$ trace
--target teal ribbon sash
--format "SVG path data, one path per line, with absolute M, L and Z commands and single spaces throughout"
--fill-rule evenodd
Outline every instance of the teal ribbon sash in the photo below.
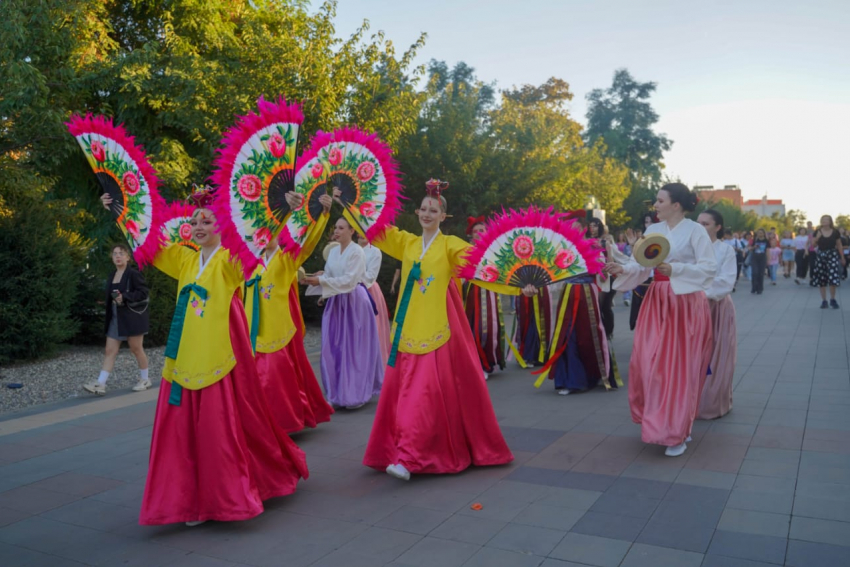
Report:
M 261 275 L 257 274 L 246 282 L 246 290 L 243 299 L 244 304 L 247 297 L 248 289 L 249 288 L 253 287 L 253 295 L 252 316 L 250 334 L 252 348 L 252 352 L 256 355 L 256 346 L 258 334 L 260 311 L 260 288 L 259 284 L 261 280 Z
M 165 357 L 175 360 L 177 358 L 190 296 L 193 291 L 202 301 L 206 301 L 208 296 L 207 290 L 198 284 L 190 283 L 183 287 L 178 294 L 178 298 L 167 341 L 165 352 Z M 171 385 L 171 392 L 169 398 L 169 404 L 179 406 L 181 402 L 183 388 L 176 380 L 172 380 Z
M 404 322 L 411 297 L 415 281 L 419 279 L 421 274 L 421 262 L 414 262 L 406 280 L 404 289 L 395 318 L 396 327 L 393 339 L 392 347 L 388 361 L 388 366 L 395 367 L 396 359 Z

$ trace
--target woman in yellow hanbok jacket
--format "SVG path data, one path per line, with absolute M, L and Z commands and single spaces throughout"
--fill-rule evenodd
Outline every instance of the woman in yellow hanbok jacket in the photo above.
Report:
M 220 235 L 215 233 L 216 219 L 208 208 L 213 198 L 209 190 L 192 195 L 197 207 L 191 220 L 192 236 L 200 252 L 174 243 L 157 252 L 153 263 L 158 269 L 178 280 L 178 298 L 165 353 L 166 358 L 154 422 L 148 472 L 140 517 L 141 525 L 183 522 L 193 526 L 208 520 L 229 521 L 249 519 L 263 512 L 263 500 L 293 493 L 299 480 L 308 476 L 305 455 L 274 421 L 257 374 L 242 299 L 244 281 L 241 268 L 220 245 Z M 112 199 L 106 194 L 101 198 L 107 207 Z
M 328 222 L 328 212 L 332 203 L 330 196 L 325 195 L 319 198 L 325 209 L 317 221 L 309 229 L 304 243 L 297 258 L 280 250 L 277 240 L 273 239 L 265 249 L 264 264 L 258 266 L 246 284 L 245 304 L 259 377 L 268 403 L 277 422 L 288 434 L 329 421 L 334 410 L 325 400 L 304 350 L 300 309 L 293 314 L 291 307 L 291 293 L 294 279 L 299 268 L 315 249 Z M 293 210 L 301 206 L 304 197 L 293 192 L 287 196 Z
M 446 202 L 440 193 L 448 184 L 433 180 L 426 184 L 428 191 L 417 212 L 424 235 L 419 236 L 391 227 L 372 243 L 383 252 L 402 261 L 402 290 L 393 325 L 390 357 L 372 431 L 364 458 L 364 464 L 405 480 L 413 473 L 457 473 L 473 465 L 500 465 L 514 460 L 499 428 L 480 365 L 458 287 L 455 282 L 458 268 L 464 264 L 468 243 L 459 238 L 442 234 L 438 228 L 446 216 Z M 359 225 L 347 209 L 344 213 L 353 227 Z M 513 289 L 499 286 L 499 292 L 515 294 Z

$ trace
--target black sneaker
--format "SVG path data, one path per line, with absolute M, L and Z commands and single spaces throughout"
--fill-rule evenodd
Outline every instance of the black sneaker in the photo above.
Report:
M 825 300 L 823 300 L 820 307 L 822 309 L 826 309 L 829 307 L 829 303 Z
M 830 306 L 834 309 L 839 309 L 839 305 L 835 299 L 832 299 L 830 302 Z

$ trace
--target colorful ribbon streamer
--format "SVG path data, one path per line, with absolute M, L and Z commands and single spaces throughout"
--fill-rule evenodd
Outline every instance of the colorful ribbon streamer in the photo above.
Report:
M 177 302 L 168 337 L 165 352 L 165 357 L 176 360 L 178 354 L 190 296 L 193 291 L 202 301 L 206 301 L 208 296 L 208 291 L 200 285 L 194 283 L 190 283 L 183 287 L 179 292 Z M 179 406 L 182 398 L 182 386 L 174 380 L 172 380 L 172 387 L 169 399 L 169 404 Z
M 406 280 L 404 289 L 397 312 L 395 320 L 395 331 L 391 350 L 387 365 L 394 368 L 396 360 L 403 327 L 413 288 L 415 281 L 419 279 L 421 274 L 421 262 L 414 261 L 413 265 Z

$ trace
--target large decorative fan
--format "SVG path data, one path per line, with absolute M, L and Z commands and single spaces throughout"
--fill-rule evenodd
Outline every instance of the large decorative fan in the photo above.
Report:
M 102 188 L 112 199 L 111 210 L 117 223 L 127 239 L 136 261 L 141 267 L 150 263 L 161 246 L 161 221 L 158 217 L 166 205 L 158 190 L 158 181 L 155 171 L 147 160 L 143 149 L 135 145 L 133 137 L 129 136 L 122 125 L 115 126 L 110 118 L 88 114 L 85 118 L 74 115 L 66 125 L 81 147 Z
M 276 102 L 267 102 L 261 97 L 258 102 L 259 113 L 250 113 L 239 118 L 237 124 L 226 132 L 214 164 L 216 170 L 211 178 L 218 189 L 213 206 L 222 236 L 222 244 L 240 259 L 245 273 L 249 276 L 260 261 L 265 246 L 277 234 L 290 211 L 284 195 L 292 190 L 298 135 L 304 117 L 298 104 L 288 104 L 282 97 Z
M 190 222 L 196 208 L 195 205 L 183 203 L 171 203 L 165 210 L 163 217 L 162 230 L 163 237 L 165 241 L 165 245 L 174 244 L 185 246 L 197 251 L 199 247 L 192 239 L 192 228 Z
M 534 207 L 524 210 L 512 211 L 498 215 L 488 222 L 485 233 L 476 240 L 468 255 L 468 262 L 461 270 L 461 277 L 503 284 L 521 288 L 529 284 L 540 287 L 575 276 L 598 273 L 603 267 L 599 251 L 590 239 L 586 239 L 581 231 L 573 227 L 573 221 L 555 213 L 552 209 L 544 210 Z
M 374 134 L 370 134 L 353 128 L 343 128 L 330 133 L 318 132 L 307 151 L 298 158 L 298 165 L 295 177 L 295 191 L 305 196 L 305 205 L 293 212 L 281 234 L 281 244 L 286 250 L 297 254 L 302 246 L 308 228 L 323 210 L 318 198 L 338 187 L 342 193 L 341 200 L 359 223 L 370 241 L 379 235 L 386 227 L 392 224 L 400 209 L 401 188 L 397 166 L 392 157 L 392 150 Z

